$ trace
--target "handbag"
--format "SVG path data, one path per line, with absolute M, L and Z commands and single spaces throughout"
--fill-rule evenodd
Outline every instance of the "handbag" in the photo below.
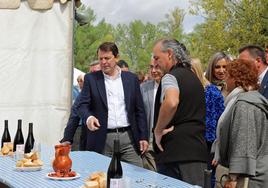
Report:
M 213 188 L 224 188 L 224 185 L 227 179 L 228 179 L 229 173 L 229 168 L 227 168 L 219 164 L 218 165 L 216 169 L 216 175 L 215 173 L 216 178 L 216 180 L 215 187 Z M 236 188 L 248 188 L 249 178 L 247 177 L 240 177 L 237 179 L 237 183 Z

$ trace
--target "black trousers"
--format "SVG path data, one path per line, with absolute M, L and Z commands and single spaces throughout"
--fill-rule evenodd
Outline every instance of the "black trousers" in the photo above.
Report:
M 159 173 L 178 179 L 186 182 L 193 185 L 198 185 L 202 187 L 204 186 L 204 170 L 206 169 L 207 165 L 207 163 L 203 162 L 182 162 L 184 163 L 178 162 L 173 162 L 169 163 L 157 164 L 157 168 Z

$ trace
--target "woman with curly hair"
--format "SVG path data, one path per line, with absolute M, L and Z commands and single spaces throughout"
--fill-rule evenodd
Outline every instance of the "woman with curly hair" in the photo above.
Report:
M 228 177 L 224 184 L 225 188 L 245 187 L 245 182 L 251 188 L 259 188 L 268 187 L 268 101 L 257 91 L 259 87 L 258 82 L 258 74 L 253 62 L 245 60 L 237 59 L 228 64 L 226 68 L 227 73 L 226 80 L 227 90 L 229 93 L 225 101 L 225 109 L 218 122 L 217 131 L 217 138 L 213 145 L 215 148 L 215 156 L 213 162 L 214 166 L 218 162 L 223 166 L 228 168 Z M 248 178 L 248 182 L 244 180 Z
M 217 52 L 210 58 L 205 76 L 208 80 L 208 81 L 217 86 L 219 90 L 221 90 L 223 96 L 225 97 L 227 94 L 226 88 L 225 86 L 226 68 L 227 64 L 231 61 L 230 57 L 223 52 Z

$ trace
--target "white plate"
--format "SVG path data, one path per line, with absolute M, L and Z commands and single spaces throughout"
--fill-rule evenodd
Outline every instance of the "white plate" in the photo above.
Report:
M 38 166 L 34 167 L 16 167 L 15 169 L 16 171 L 20 171 L 23 172 L 21 171 L 29 172 L 34 171 L 38 171 L 42 169 L 42 166 Z
M 63 181 L 68 180 L 72 180 L 76 179 L 80 177 L 80 174 L 76 173 L 76 176 L 72 177 L 52 177 L 47 175 L 51 173 L 47 173 L 46 176 L 48 178 L 54 180 L 58 180 Z

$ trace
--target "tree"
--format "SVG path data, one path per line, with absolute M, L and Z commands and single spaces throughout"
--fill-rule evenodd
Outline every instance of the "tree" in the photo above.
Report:
M 165 21 L 159 23 L 158 26 L 164 31 L 166 36 L 169 37 L 174 38 L 181 41 L 182 40 L 184 36 L 183 31 L 183 22 L 185 15 L 185 14 L 184 10 L 179 8 L 180 7 L 175 7 L 173 11 L 172 11 L 168 14 L 165 15 L 166 20 L 163 20 Z
M 201 58 L 206 63 L 211 55 L 217 51 L 224 51 L 234 56 L 237 54 L 237 50 L 242 46 L 248 44 L 256 44 L 264 46 L 266 41 L 268 41 L 268 18 L 267 14 L 268 0 L 262 0 L 256 1 L 248 0 L 196 0 L 191 2 L 194 7 L 190 12 L 194 14 L 201 15 L 205 18 L 205 22 L 197 26 L 192 33 L 188 35 L 188 43 L 193 56 Z
M 112 27 L 111 25 L 106 23 L 104 19 L 100 21 L 97 25 L 93 25 L 94 20 L 95 21 L 95 17 L 96 17 L 92 9 L 88 8 L 87 7 L 87 11 L 91 13 L 88 15 L 92 15 L 88 18 L 94 18 L 94 19 L 89 20 L 87 24 L 82 26 L 77 25 L 75 29 L 75 45 L 74 49 L 75 61 L 75 67 L 86 72 L 88 71 L 88 67 L 89 63 L 97 59 L 96 52 L 97 47 L 103 42 L 106 41 L 113 41 L 114 39 L 112 32 Z
M 171 37 L 183 41 L 184 37 L 183 29 L 182 25 L 185 13 L 182 9 L 176 8 L 168 14 L 166 14 L 165 20 L 158 24 L 144 23 L 138 19 L 128 24 L 119 24 L 114 27 L 111 25 L 106 23 L 104 19 L 96 25 L 93 24 L 96 17 L 92 9 L 84 9 L 89 17 L 88 24 L 76 27 L 75 54 L 75 66 L 83 71 L 87 71 L 89 62 L 90 62 L 96 59 L 96 49 L 103 41 L 114 41 L 118 45 L 120 52 L 120 58 L 128 62 L 132 70 L 136 72 L 141 70 L 145 73 L 148 69 L 148 65 L 152 55 L 151 54 L 153 46 L 156 40 L 165 37 Z
M 130 65 L 132 70 L 136 71 L 141 70 L 147 70 L 148 65 L 151 57 L 151 52 L 154 41 L 156 40 L 158 36 L 160 36 L 161 31 L 154 25 L 150 23 L 143 24 L 140 20 L 137 20 L 132 22 L 128 25 L 124 24 L 123 25 L 119 24 L 114 30 L 115 42 L 117 43 L 120 50 L 121 58 L 127 61 Z

